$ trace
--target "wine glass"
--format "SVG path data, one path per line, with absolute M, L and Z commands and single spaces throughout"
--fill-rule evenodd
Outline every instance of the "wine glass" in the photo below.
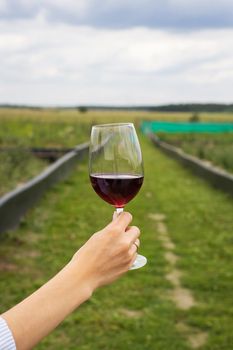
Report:
M 136 131 L 132 123 L 116 123 L 110 124 L 96 125 L 92 127 L 91 133 L 89 157 L 89 173 L 92 186 L 96 193 L 104 200 L 115 207 L 117 214 L 119 214 L 123 211 L 126 204 L 136 196 L 142 185 L 144 177 L 143 168 L 143 163 L 141 150 Z M 131 269 L 136 269 L 142 267 L 147 263 L 147 259 L 143 256 L 138 254 L 136 259 Z

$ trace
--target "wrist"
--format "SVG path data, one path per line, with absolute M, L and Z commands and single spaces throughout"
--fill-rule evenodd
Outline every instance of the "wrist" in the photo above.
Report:
M 66 277 L 67 285 L 71 294 L 74 299 L 75 303 L 74 307 L 76 308 L 77 307 L 82 303 L 88 300 L 92 295 L 95 289 L 93 284 L 91 280 L 85 273 L 83 270 L 76 261 L 71 260 L 65 267 L 65 268 L 60 272 L 65 273 Z

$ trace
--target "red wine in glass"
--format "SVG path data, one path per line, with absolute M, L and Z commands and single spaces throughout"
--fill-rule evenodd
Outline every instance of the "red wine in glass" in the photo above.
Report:
M 140 145 L 138 139 L 133 123 L 116 123 L 114 124 L 106 124 L 93 126 L 91 133 L 89 157 L 89 175 L 92 186 L 96 193 L 105 201 L 115 207 L 118 214 L 123 211 L 125 205 L 135 197 L 141 188 L 144 178 L 143 163 Z M 147 259 L 143 256 L 138 254 L 136 259 L 131 269 L 136 269 L 146 265 Z
M 143 175 L 117 174 L 91 174 L 90 177 L 91 183 L 96 193 L 104 200 L 117 208 L 124 208 L 125 205 L 136 196 L 142 185 L 143 181 Z

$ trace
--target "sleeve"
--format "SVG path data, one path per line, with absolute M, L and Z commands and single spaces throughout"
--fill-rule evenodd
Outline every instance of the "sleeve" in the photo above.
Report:
M 6 321 L 2 318 L 0 316 L 0 350 L 16 350 L 16 347 L 14 339 L 11 331 L 8 326 Z

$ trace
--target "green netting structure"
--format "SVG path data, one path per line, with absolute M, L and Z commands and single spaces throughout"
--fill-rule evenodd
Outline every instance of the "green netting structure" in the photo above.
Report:
M 180 133 L 216 133 L 229 132 L 233 132 L 233 123 L 213 123 L 197 122 L 193 123 L 189 122 L 174 122 L 154 121 L 145 121 L 141 123 L 141 129 L 143 133 L 157 132 Z

